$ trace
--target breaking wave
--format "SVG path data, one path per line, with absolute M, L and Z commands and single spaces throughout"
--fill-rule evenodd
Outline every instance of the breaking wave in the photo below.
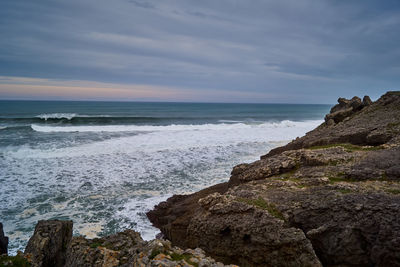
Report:
M 229 124 L 225 123 L 213 124 L 200 124 L 196 125 L 192 124 L 187 125 L 173 124 L 164 126 L 142 125 L 101 125 L 69 126 L 53 126 L 33 124 L 30 126 L 34 131 L 51 133 L 49 132 L 143 132 L 166 131 L 202 131 L 213 130 L 211 131 L 226 130 L 263 129 L 267 130 L 281 128 L 279 129 L 291 128 L 294 130 L 299 129 L 301 134 L 304 128 L 309 128 L 311 129 L 321 123 L 321 120 L 315 120 L 299 122 L 285 120 L 280 122 L 269 122 L 254 124 L 256 123 L 237 123 Z

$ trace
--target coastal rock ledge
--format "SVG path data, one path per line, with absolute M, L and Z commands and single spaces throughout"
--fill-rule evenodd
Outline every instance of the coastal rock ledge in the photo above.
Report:
M 322 124 L 312 131 L 282 147 L 275 148 L 255 162 L 234 167 L 229 182 L 216 185 L 190 195 L 176 195 L 161 203 L 146 215 L 172 244 L 185 248 L 199 247 L 214 258 L 227 264 L 232 263 L 242 266 L 400 266 L 400 92 L 388 92 L 373 103 L 367 95 L 362 100 L 356 96 L 350 100 L 340 98 Z

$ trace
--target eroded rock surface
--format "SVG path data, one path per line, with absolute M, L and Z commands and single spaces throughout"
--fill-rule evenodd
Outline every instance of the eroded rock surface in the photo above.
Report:
M 145 243 L 137 232 L 131 230 L 128 230 L 103 238 L 87 239 L 81 236 L 77 237 L 73 237 L 69 245 L 68 244 L 66 266 L 76 267 L 81 266 L 92 266 L 96 267 L 105 266 L 118 266 L 133 262 L 133 258 L 137 256 L 138 252 Z
M 398 138 L 400 130 L 400 94 L 397 92 L 388 92 L 375 102 L 371 103 L 369 98 L 365 98 L 360 107 L 354 109 L 350 104 L 352 100 L 344 100 L 339 97 L 339 104 L 332 108 L 331 113 L 326 116 L 326 121 L 314 130 L 284 146 L 273 149 L 264 157 L 280 154 L 284 151 L 310 147 L 315 146 L 339 143 L 348 143 L 358 145 L 365 145 L 375 146 L 389 143 L 396 142 L 395 138 Z M 338 120 L 334 120 L 336 112 L 344 112 Z M 363 102 L 371 104 L 362 104 Z M 356 100 L 357 104 L 360 101 Z M 348 104 L 341 104 L 344 102 Z
M 236 263 L 242 266 L 327 266 L 400 266 L 400 92 L 389 92 L 373 103 L 367 96 L 362 100 L 356 97 L 350 100 L 339 99 L 339 104 L 333 108 L 324 123 L 303 137 L 297 139 L 285 146 L 273 150 L 256 162 L 238 165 L 234 168 L 229 182 L 206 189 L 192 195 L 174 196 L 148 213 L 149 218 L 173 244 L 178 244 L 183 247 L 200 247 L 216 259 L 228 263 Z
M 47 267 L 56 266 L 64 266 L 67 246 L 72 238 L 72 221 L 67 221 L 51 220 L 45 221 L 43 220 L 38 222 L 35 228 L 34 234 L 29 240 L 24 253 L 31 262 L 33 266 Z
M 72 237 L 72 221 L 55 221 L 39 221 L 36 227 L 35 232 L 28 244 L 25 253 L 12 257 L 0 259 L 0 264 L 9 264 L 6 266 L 14 266 L 13 262 L 23 262 L 25 267 L 31 265 L 36 267 L 47 266 L 54 266 L 77 267 L 85 266 L 96 267 L 113 267 L 117 266 L 152 267 L 158 266 L 169 267 L 197 267 L 201 266 L 206 267 L 233 267 L 236 265 L 225 265 L 207 256 L 205 252 L 200 248 L 183 250 L 177 247 L 173 247 L 170 241 L 166 240 L 156 239 L 149 241 L 145 241 L 141 238 L 140 234 L 132 230 L 128 230 L 100 238 L 88 239 L 82 236 Z

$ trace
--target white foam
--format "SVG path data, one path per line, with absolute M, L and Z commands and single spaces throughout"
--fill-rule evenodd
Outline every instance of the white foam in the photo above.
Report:
M 83 115 L 75 113 L 52 113 L 48 114 L 41 114 L 35 117 L 46 120 L 51 119 L 65 119 L 70 120 L 77 117 L 84 118 L 88 118 L 107 117 L 112 117 L 109 115 Z
M 265 129 L 288 128 L 302 128 L 310 126 L 315 127 L 315 125 L 319 124 L 323 121 L 318 120 L 297 122 L 285 120 L 280 122 L 270 122 L 254 124 L 237 123 L 231 124 L 222 123 L 216 124 L 185 125 L 175 125 L 175 124 L 164 126 L 140 125 L 115 125 L 93 126 L 46 126 L 34 124 L 30 125 L 32 129 L 39 132 L 142 132 L 165 131 L 197 131 L 212 130 L 216 131 L 221 130 L 231 130 L 254 129 Z
M 6 126 L 0 126 L 0 130 L 3 130 L 7 128 Z
M 126 133 L 123 137 L 73 144 L 69 143 L 60 148 L 60 139 L 56 138 L 31 147 L 29 145 L 8 147 L 0 151 L 0 178 L 4 194 L 0 195 L 0 199 L 9 210 L 23 213 L 19 216 L 6 218 L 8 232 L 15 232 L 23 229 L 24 233 L 20 240 L 12 245 L 11 251 L 22 248 L 31 234 L 25 230 L 34 226 L 38 219 L 67 218 L 74 220 L 76 234 L 94 228 L 89 234 L 94 234 L 101 229 L 107 231 L 112 226 L 115 231 L 124 228 L 133 228 L 141 232 L 145 239 L 153 238 L 157 231 L 146 219 L 145 212 L 155 204 L 171 195 L 195 191 L 210 185 L 226 181 L 233 166 L 239 163 L 257 160 L 264 153 L 277 144 L 281 144 L 304 134 L 318 125 L 322 121 L 312 121 L 300 122 L 284 121 L 277 123 L 247 124 L 242 123 L 222 124 L 151 126 L 122 126 L 123 128 L 134 127 L 136 134 Z M 99 131 L 92 134 L 101 137 L 103 133 Z M 70 127 L 51 127 L 45 129 L 72 128 Z M 109 126 L 112 130 L 120 126 Z
M 61 127 L 32 125 L 32 129 L 45 132 L 96 131 L 135 131 L 140 133 L 133 136 L 117 138 L 98 142 L 71 147 L 56 149 L 51 148 L 43 149 L 33 149 L 25 147 L 20 147 L 16 150 L 5 151 L 5 153 L 10 153 L 15 157 L 21 158 L 30 157 L 48 158 L 65 157 L 87 156 L 103 154 L 126 153 L 141 151 L 148 153 L 167 149 L 174 150 L 178 149 L 183 150 L 193 148 L 199 148 L 203 147 L 236 145 L 240 143 L 267 142 L 271 142 L 288 141 L 304 134 L 323 122 L 319 120 L 302 122 L 284 121 L 278 123 L 248 124 L 214 124 L 192 125 L 146 126 L 137 126 L 133 125 L 129 126 L 91 126 Z
M 47 121 L 49 119 L 66 119 L 70 120 L 78 115 L 79 114 L 73 113 L 51 113 L 49 114 L 42 114 L 35 117 L 37 117 L 41 119 L 43 119 Z
M 158 233 L 160 233 L 159 229 L 156 228 L 149 224 L 145 213 L 151 210 L 156 205 L 173 195 L 169 194 L 167 195 L 161 196 L 142 199 L 132 199 L 125 203 L 122 209 L 115 214 L 122 221 L 127 221 L 132 220 L 136 223 L 135 230 L 139 232 L 144 240 L 150 240 L 155 238 Z M 127 224 L 123 225 L 120 225 L 124 228 L 130 228 Z
M 223 123 L 241 123 L 245 121 L 235 120 L 218 120 L 218 122 Z

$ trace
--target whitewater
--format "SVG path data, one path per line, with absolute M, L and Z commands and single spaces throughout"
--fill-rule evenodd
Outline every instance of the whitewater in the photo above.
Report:
M 259 106 L 245 105 L 231 106 L 223 103 L 218 106 L 200 105 L 158 104 L 138 105 L 127 112 L 126 104 L 110 103 L 102 107 L 90 104 L 76 104 L 72 113 L 70 109 L 30 107 L 23 115 L 8 111 L 0 114 L 0 181 L 1 185 L 0 200 L 3 204 L 0 208 L 1 218 L 10 241 L 10 252 L 15 253 L 17 249 L 23 249 L 37 221 L 45 219 L 70 219 L 74 221 L 74 233 L 94 237 L 117 232 L 127 228 L 139 231 L 145 239 L 152 239 L 159 231 L 152 227 L 144 214 L 155 205 L 175 194 L 187 194 L 217 183 L 226 182 L 233 167 L 240 163 L 254 161 L 274 147 L 284 144 L 318 126 L 327 107 L 323 106 L 311 107 L 315 111 L 298 119 L 297 115 L 308 107 L 293 106 Z

